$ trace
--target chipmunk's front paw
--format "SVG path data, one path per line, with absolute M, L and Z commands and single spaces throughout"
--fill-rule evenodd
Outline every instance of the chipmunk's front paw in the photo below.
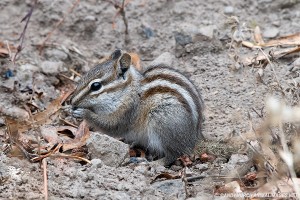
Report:
M 72 116 L 76 118 L 84 118 L 84 114 L 85 116 L 86 109 L 81 108 L 77 108 L 76 107 L 72 108 Z

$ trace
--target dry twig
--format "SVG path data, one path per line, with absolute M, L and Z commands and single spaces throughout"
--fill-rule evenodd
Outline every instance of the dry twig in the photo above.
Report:
M 30 19 L 35 8 L 38 1 L 39 0 L 34 0 L 34 2 L 29 11 L 26 15 L 21 21 L 21 23 L 25 21 L 26 19 L 26 22 L 23 30 L 19 38 L 17 39 L 21 42 L 20 43 L 17 48 L 17 51 L 12 59 L 12 62 L 15 63 L 17 56 L 22 50 L 26 32 Z
M 47 175 L 47 163 L 46 159 L 44 159 L 42 160 L 43 166 L 43 170 L 44 186 L 44 192 L 45 200 L 48 200 L 48 190 Z
M 114 6 L 117 10 L 117 11 L 114 17 L 113 16 L 113 20 L 112 25 L 114 29 L 115 27 L 115 21 L 118 16 L 121 15 L 125 26 L 125 42 L 128 43 L 129 41 L 129 36 L 128 25 L 128 21 L 126 17 L 125 8 L 129 3 L 132 0 L 123 0 L 121 5 L 120 6 L 117 2 L 110 0 L 105 0 L 108 2 L 114 5 Z

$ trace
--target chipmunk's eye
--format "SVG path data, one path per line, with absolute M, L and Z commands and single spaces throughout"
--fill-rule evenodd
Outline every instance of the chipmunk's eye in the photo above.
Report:
M 101 89 L 102 86 L 100 82 L 95 82 L 91 84 L 90 89 L 92 91 L 99 91 L 97 90 Z

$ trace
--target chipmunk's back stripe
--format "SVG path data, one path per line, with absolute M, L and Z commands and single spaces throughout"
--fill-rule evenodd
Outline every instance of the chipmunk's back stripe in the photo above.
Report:
M 185 89 L 178 85 L 170 82 L 166 80 L 156 80 L 144 85 L 142 85 L 142 100 L 145 100 L 145 96 L 147 97 L 153 95 L 165 93 L 169 93 L 177 98 L 178 102 L 179 102 L 185 107 L 188 112 L 192 114 L 194 121 L 198 123 L 199 121 L 199 113 L 196 109 L 196 105 L 194 101 L 191 96 Z
M 154 75 L 146 77 L 142 82 L 142 84 L 146 84 L 156 80 L 158 79 L 162 80 L 166 80 L 170 82 L 178 85 L 187 90 L 190 95 L 192 98 L 197 108 L 197 110 L 201 111 L 202 109 L 199 98 L 199 95 L 191 88 L 191 84 L 189 84 L 188 85 L 187 80 L 183 80 L 182 77 L 176 76 L 169 74 L 154 74 Z
M 179 72 L 164 66 L 161 67 L 151 67 L 147 69 L 144 73 L 145 78 L 142 82 L 143 85 L 148 84 L 152 82 L 161 80 L 162 81 L 167 81 L 172 85 L 176 85 L 172 87 L 176 87 L 181 88 L 186 92 L 184 92 L 184 96 L 188 96 L 185 93 L 187 93 L 191 97 L 192 101 L 188 101 L 191 103 L 189 104 L 195 105 L 195 110 L 197 111 L 193 112 L 201 115 L 203 109 L 202 104 L 202 100 L 199 93 L 196 88 L 190 81 L 189 79 Z M 199 123 L 202 119 L 202 116 L 198 116 L 199 118 Z
M 161 85 L 154 87 L 150 88 L 143 92 L 141 96 L 141 100 L 144 101 L 148 98 L 155 95 L 160 94 L 168 93 L 174 95 L 177 99 L 184 107 L 187 111 L 191 113 L 192 111 L 191 107 L 190 106 L 188 101 L 183 97 L 181 93 L 176 90 L 166 86 L 159 86 Z

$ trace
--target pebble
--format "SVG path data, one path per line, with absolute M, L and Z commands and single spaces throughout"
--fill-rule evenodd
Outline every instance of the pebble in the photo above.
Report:
M 64 71 L 66 70 L 63 68 L 63 62 L 59 61 L 43 61 L 41 64 L 41 68 L 43 73 L 48 74 L 57 74 Z
M 195 169 L 196 168 L 200 170 L 207 170 L 209 168 L 208 164 L 204 163 L 205 164 L 199 164 L 195 165 Z
M 92 166 L 97 168 L 101 168 L 103 165 L 103 163 L 101 159 L 92 159 L 91 162 Z
M 37 66 L 30 64 L 23 64 L 25 65 L 21 65 L 19 69 L 22 71 L 26 71 L 35 72 L 39 71 L 39 68 Z
M 279 32 L 279 29 L 275 27 L 273 27 L 266 29 L 263 33 L 263 37 L 268 38 L 276 38 L 274 37 L 278 36 Z
M 214 33 L 217 29 L 216 25 L 207 25 L 209 26 L 204 26 L 200 28 L 199 29 L 199 33 L 200 33 L 205 36 L 209 38 L 209 39 L 213 39 L 214 37 Z
M 66 61 L 68 58 L 68 54 L 63 51 L 62 51 L 58 49 L 48 49 L 50 50 L 46 50 L 45 53 L 45 57 L 50 60 L 53 61 Z
M 234 12 L 234 7 L 230 6 L 226 6 L 224 9 L 224 14 L 228 15 L 232 15 Z

